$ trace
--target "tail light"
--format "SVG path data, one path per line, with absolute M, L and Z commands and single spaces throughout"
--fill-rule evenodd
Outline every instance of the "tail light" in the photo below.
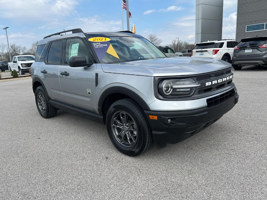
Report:
M 239 50 L 240 48 L 236 46 L 234 49 L 235 50 Z
M 259 48 L 267 48 L 267 44 L 262 44 L 264 45 L 259 46 Z
M 213 49 L 212 52 L 213 55 L 216 55 L 219 51 L 219 49 Z

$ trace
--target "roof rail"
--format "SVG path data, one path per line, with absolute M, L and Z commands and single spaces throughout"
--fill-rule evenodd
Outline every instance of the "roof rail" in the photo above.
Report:
M 59 32 L 55 33 L 44 37 L 44 39 L 52 36 L 61 35 L 63 33 L 69 32 L 76 33 L 85 33 L 81 30 L 83 29 L 77 28 L 75 29 L 66 30 Z
M 124 31 L 119 31 L 119 32 L 132 33 L 133 35 L 133 32 L 126 30 Z

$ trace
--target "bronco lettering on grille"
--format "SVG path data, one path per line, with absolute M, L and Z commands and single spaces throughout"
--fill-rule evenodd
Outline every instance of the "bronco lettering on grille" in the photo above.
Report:
M 222 78 L 211 81 L 205 83 L 205 86 L 209 86 L 222 83 L 227 81 L 232 80 L 233 76 L 234 75 L 232 75 Z

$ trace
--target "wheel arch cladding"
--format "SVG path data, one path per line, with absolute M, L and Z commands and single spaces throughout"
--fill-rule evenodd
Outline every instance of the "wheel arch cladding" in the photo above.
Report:
M 128 98 L 135 102 L 142 110 L 150 110 L 148 106 L 144 100 L 138 95 L 134 92 L 126 88 L 120 87 L 112 87 L 103 92 L 99 100 L 98 107 L 98 111 L 101 115 L 105 115 L 107 111 L 111 104 L 120 99 Z
M 34 78 L 33 81 L 32 87 L 34 94 L 35 92 L 37 88 L 37 87 L 42 86 L 46 92 L 46 88 L 45 88 L 43 83 L 42 82 L 39 78 Z

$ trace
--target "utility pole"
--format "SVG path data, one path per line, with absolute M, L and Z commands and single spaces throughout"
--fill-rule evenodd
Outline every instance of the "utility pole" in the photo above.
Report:
M 129 18 L 129 0 L 126 1 L 127 13 L 127 30 L 130 31 Z
M 179 37 L 177 38 L 178 50 L 179 53 L 180 49 L 179 47 L 180 45 Z
M 6 31 L 6 36 L 8 49 L 9 58 L 9 62 L 11 62 L 11 57 L 10 53 L 9 42 L 8 38 L 7 29 L 10 27 L 4 27 L 6 28 L 2 28 Z

